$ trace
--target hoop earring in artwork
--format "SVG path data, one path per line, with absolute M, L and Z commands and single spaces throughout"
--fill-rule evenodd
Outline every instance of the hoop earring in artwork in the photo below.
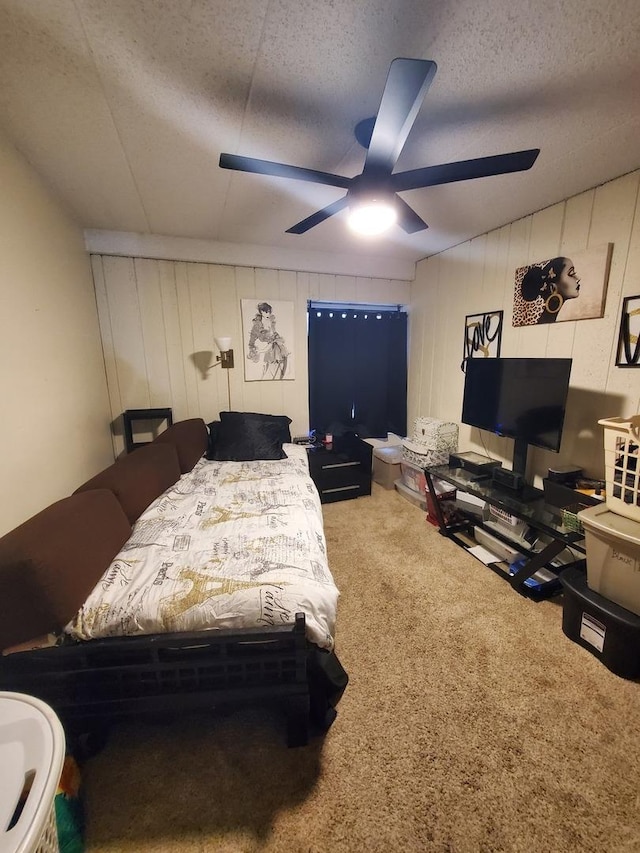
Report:
M 556 315 L 561 308 L 564 302 L 564 297 L 557 291 L 553 291 L 547 298 L 544 303 L 545 310 L 550 314 Z

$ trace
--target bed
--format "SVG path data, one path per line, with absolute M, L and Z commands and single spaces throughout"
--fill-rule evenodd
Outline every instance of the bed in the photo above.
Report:
M 275 427 L 268 416 L 229 412 L 228 422 L 206 426 L 199 418 L 176 423 L 154 441 L 89 480 L 69 498 L 74 507 L 58 506 L 56 523 L 45 513 L 52 548 L 43 550 L 42 519 L 35 518 L 0 540 L 0 587 L 16 577 L 16 564 L 21 561 L 32 610 L 50 606 L 51 617 L 21 628 L 23 635 L 47 624 L 48 641 L 13 645 L 0 661 L 0 688 L 32 693 L 55 707 L 72 736 L 99 730 L 118 719 L 269 702 L 284 711 L 289 745 L 304 745 L 311 734 L 326 731 L 336 716 L 336 706 L 349 680 L 334 651 L 338 591 L 329 569 L 318 493 L 309 475 L 306 451 L 287 440 L 280 415 Z M 71 589 L 77 606 L 50 605 L 52 576 Z M 85 568 L 88 547 L 94 559 L 95 539 L 100 538 L 101 555 L 91 567 L 92 583 L 86 588 Z M 129 527 L 106 517 L 117 513 L 109 498 L 115 498 Z M 100 496 L 101 517 L 77 502 L 97 502 Z M 26 609 L 15 589 L 10 604 Z M 42 583 L 43 552 L 46 565 L 46 583 Z M 73 539 L 86 538 L 85 547 Z

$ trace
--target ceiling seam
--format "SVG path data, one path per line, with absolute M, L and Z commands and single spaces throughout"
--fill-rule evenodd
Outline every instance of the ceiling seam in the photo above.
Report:
M 243 113 L 238 135 L 238 146 L 240 145 L 248 112 L 254 85 L 256 67 L 261 53 L 266 26 L 273 0 L 268 0 L 265 10 L 253 64 L 252 67 L 248 91 L 245 101 Z M 221 210 L 223 215 L 227 205 L 231 184 L 232 175 L 230 174 L 227 181 Z
M 113 124 L 113 127 L 122 151 L 126 165 L 142 210 L 149 234 L 151 229 L 150 221 L 142 196 L 126 151 L 125 145 L 119 130 L 106 89 L 104 85 L 95 55 L 85 27 L 82 15 L 77 0 L 73 0 L 73 4 L 76 12 L 85 42 L 88 51 L 93 60 L 93 64 L 98 81 Z

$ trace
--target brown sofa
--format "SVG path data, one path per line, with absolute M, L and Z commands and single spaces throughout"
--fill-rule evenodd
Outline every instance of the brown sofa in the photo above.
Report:
M 203 419 L 191 419 L 174 424 L 151 443 L 120 459 L 80 486 L 73 495 L 53 504 L 0 539 L 0 599 L 6 608 L 6 618 L 0 619 L 0 650 L 44 635 L 59 632 L 75 614 L 130 535 L 132 526 L 146 508 L 179 479 L 180 475 L 192 469 L 207 448 L 208 432 Z
M 140 714 L 259 701 L 272 697 L 287 711 L 289 744 L 306 743 L 310 721 L 326 730 L 335 716 L 334 708 L 348 680 L 336 656 L 319 650 L 305 639 L 304 614 L 296 614 L 296 624 L 269 631 L 259 629 L 122 637 L 76 642 L 63 633 L 64 626 L 72 619 L 130 535 L 132 526 L 146 508 L 194 466 L 206 451 L 209 435 L 203 419 L 195 418 L 173 424 L 149 444 L 120 459 L 77 488 L 72 495 L 53 504 L 0 539 L 0 599 L 3 603 L 3 617 L 0 621 L 0 690 L 15 690 L 39 696 L 53 706 L 70 732 Z

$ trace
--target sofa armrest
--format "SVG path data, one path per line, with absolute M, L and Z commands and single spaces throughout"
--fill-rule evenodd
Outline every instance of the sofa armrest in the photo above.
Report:
M 119 502 L 110 490 L 96 490 L 74 495 L 56 502 L 0 538 L 0 600 L 2 604 L 2 618 L 0 622 L 0 650 L 21 643 L 43 634 L 59 632 L 74 616 L 102 576 L 131 533 L 131 526 Z

